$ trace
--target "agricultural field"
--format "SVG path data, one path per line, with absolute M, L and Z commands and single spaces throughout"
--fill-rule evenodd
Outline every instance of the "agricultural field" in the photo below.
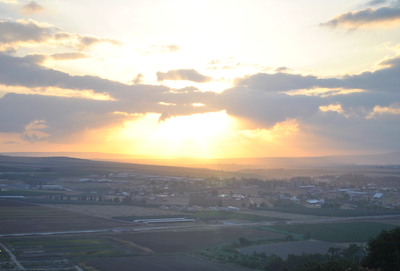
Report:
M 111 271 L 118 270 L 123 271 L 127 270 L 144 271 L 185 271 L 189 270 L 194 271 L 244 271 L 249 269 L 240 268 L 228 265 L 224 265 L 215 263 L 191 256 L 139 256 L 141 257 L 117 258 L 106 258 L 93 260 L 88 262 L 87 265 L 92 267 L 100 271 Z
M 25 269 L 32 270 L 38 269 L 43 270 L 77 270 L 74 266 L 78 262 L 99 257 L 108 257 L 128 254 L 125 250 L 117 247 L 103 239 L 95 238 L 61 238 L 63 237 L 41 238 L 34 237 L 21 239 L 17 238 L 10 238 L 2 240 L 3 244 L 7 246 L 17 258 L 19 262 Z
M 311 238 L 323 241 L 337 243 L 360 242 L 365 242 L 379 234 L 383 230 L 390 230 L 396 228 L 396 225 L 393 225 L 375 222 L 364 221 L 364 222 L 331 223 L 311 224 L 296 224 L 290 225 L 268 226 L 268 228 L 264 227 L 266 230 L 270 229 L 282 232 L 299 234 L 304 235 L 310 232 Z
M 326 254 L 330 247 L 341 248 L 345 248 L 345 246 L 335 245 L 337 244 L 332 243 L 317 241 L 298 241 L 300 242 L 295 242 L 272 244 L 261 245 L 248 247 L 239 249 L 238 251 L 245 254 L 249 255 L 253 255 L 254 251 L 258 253 L 264 252 L 268 255 L 276 254 L 285 260 L 287 258 L 288 254 L 301 255 L 304 253 L 311 254 L 315 253 Z
M 157 253 L 189 253 L 206 249 L 215 246 L 236 242 L 241 236 L 250 240 L 263 239 L 271 239 L 282 238 L 286 236 L 285 234 L 276 233 L 268 231 L 251 228 L 220 228 L 216 229 L 208 229 L 186 230 L 162 232 L 144 232 L 115 235 L 115 237 L 121 240 L 129 241 L 142 247 L 145 247 Z
M 159 208 L 154 208 L 137 206 L 116 204 L 104 205 L 97 204 L 95 205 L 88 205 L 72 204 L 68 205 L 64 204 L 63 205 L 57 204 L 47 204 L 46 206 L 52 207 L 56 207 L 61 208 L 65 210 L 71 211 L 104 217 L 109 218 L 121 216 L 130 216 L 134 217 L 149 216 L 165 216 L 178 215 L 182 216 L 181 212 L 170 210 L 163 210 Z M 132 219 L 127 220 L 132 222 Z
M 0 234 L 31 233 L 78 230 L 100 229 L 104 229 L 116 227 L 126 226 L 127 224 L 123 222 L 109 220 L 100 218 L 67 211 L 54 208 L 50 208 L 27 203 L 10 200 L 4 200 L 0 199 Z

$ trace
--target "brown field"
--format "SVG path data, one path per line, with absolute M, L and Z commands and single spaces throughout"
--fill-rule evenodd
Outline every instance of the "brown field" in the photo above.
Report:
M 25 233 L 32 233 L 77 230 L 102 229 L 125 226 L 130 224 L 122 222 L 109 220 L 85 215 L 58 209 L 45 207 L 32 204 L 2 199 L 0 202 L 0 234 Z
M 175 211 L 167 210 L 163 210 L 159 208 L 149 208 L 136 206 L 120 205 L 115 206 L 113 205 L 82 205 L 74 204 L 68 205 L 54 204 L 50 204 L 45 206 L 53 207 L 78 212 L 83 214 L 94 215 L 103 217 L 110 218 L 117 216 L 141 216 L 174 215 L 178 215 L 183 213 Z
M 301 241 L 299 242 L 295 242 L 274 244 L 262 245 L 243 248 L 238 250 L 240 252 L 249 255 L 253 255 L 254 251 L 258 252 L 256 253 L 264 252 L 268 255 L 275 254 L 279 256 L 283 259 L 287 258 L 288 254 L 301 255 L 303 252 L 308 254 L 315 253 L 326 254 L 329 248 L 332 247 L 339 248 L 343 248 L 343 246 L 331 243 L 319 241 Z
M 212 271 L 243 271 L 247 269 L 226 265 L 217 264 L 205 260 L 190 256 L 139 256 L 141 257 L 107 258 L 94 260 L 87 263 L 87 265 L 101 271 L 112 271 L 117 270 L 122 271 L 126 270 L 145 271 L 172 271 L 170 270 L 179 271 L 205 271 L 203 270 Z
M 156 253 L 174 253 L 178 252 L 187 253 L 204 250 L 204 249 L 228 243 L 237 242 L 240 237 L 244 237 L 251 240 L 260 239 L 268 239 L 285 237 L 285 235 L 268 231 L 249 228 L 222 228 L 220 229 L 190 230 L 181 231 L 157 232 L 144 232 L 115 235 L 116 238 L 129 241 L 143 247 L 150 249 Z

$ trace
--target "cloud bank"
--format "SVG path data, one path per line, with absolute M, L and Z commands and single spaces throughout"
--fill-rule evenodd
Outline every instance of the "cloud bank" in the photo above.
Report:
M 362 10 L 350 12 L 350 11 L 336 16 L 332 19 L 324 23 L 321 23 L 320 26 L 323 27 L 335 28 L 342 27 L 346 28 L 353 29 L 364 27 L 371 27 L 378 26 L 389 27 L 400 24 L 400 6 L 392 7 L 385 6 L 377 9 L 373 8 L 369 8 Z
M 61 29 L 48 24 L 41 23 L 31 20 L 20 20 L 15 22 L 9 21 L 0 21 L 0 50 L 5 51 L 11 48 L 15 50 L 26 44 L 33 45 L 49 44 L 50 45 L 58 45 L 76 49 L 80 51 L 88 49 L 96 44 L 105 43 L 111 44 L 117 46 L 121 46 L 122 42 L 112 39 L 104 38 L 100 38 L 88 35 L 83 35 L 65 32 Z

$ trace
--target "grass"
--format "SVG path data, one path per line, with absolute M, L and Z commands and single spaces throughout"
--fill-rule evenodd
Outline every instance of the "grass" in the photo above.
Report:
M 3 241 L 12 249 L 19 260 L 25 263 L 24 265 L 30 270 L 45 266 L 53 270 L 57 270 L 61 268 L 72 268 L 73 264 L 95 258 L 111 257 L 115 257 L 127 255 L 126 251 L 102 239 L 93 238 L 84 238 L 42 237 L 27 237 L 29 238 L 7 239 Z M 37 252 L 37 256 L 33 256 L 35 252 Z M 66 258 L 69 260 L 64 263 Z
M 309 231 L 311 234 L 311 238 L 323 241 L 340 243 L 343 242 L 364 242 L 377 235 L 383 230 L 390 230 L 396 228 L 396 226 L 392 225 L 374 222 L 350 222 L 348 223 L 338 223 L 308 224 L 286 225 L 263 227 L 262 228 L 267 230 L 270 229 L 281 232 L 293 233 L 305 235 Z
M 2 261 L 6 261 L 10 259 L 9 256 L 9 254 L 1 247 L 0 246 L 1 251 L 0 256 L 0 262 Z

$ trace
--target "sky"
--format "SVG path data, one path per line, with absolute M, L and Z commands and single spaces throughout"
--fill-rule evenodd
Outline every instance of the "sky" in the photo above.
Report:
M 42 0 L 34 1 L 0 0 L 0 152 L 90 152 L 211 158 L 282 157 L 369 154 L 400 151 L 400 0 L 337 1 L 319 0 L 213 0 L 150 0 L 146 1 L 70 0 Z

